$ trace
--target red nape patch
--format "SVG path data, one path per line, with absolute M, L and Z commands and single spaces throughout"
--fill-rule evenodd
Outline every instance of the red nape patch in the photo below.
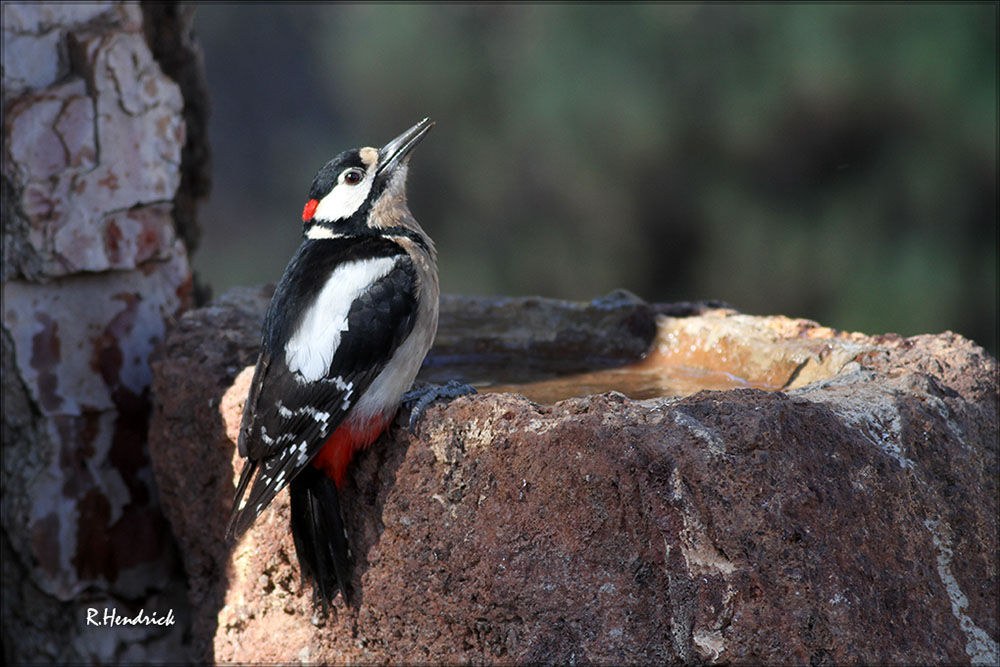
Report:
M 322 471 L 335 482 L 337 489 L 341 490 L 343 477 L 354 453 L 367 447 L 384 431 L 390 420 L 386 417 L 379 415 L 361 423 L 344 423 L 330 436 L 322 448 L 312 461 L 313 465 Z
M 305 205 L 302 216 L 303 222 L 308 222 L 313 216 L 318 205 L 318 200 L 314 199 L 310 199 Z

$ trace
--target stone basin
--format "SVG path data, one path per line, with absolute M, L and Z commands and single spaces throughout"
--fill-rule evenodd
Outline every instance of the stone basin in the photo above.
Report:
M 584 304 L 536 298 L 443 297 L 439 335 L 420 376 L 423 381 L 465 380 L 481 388 L 479 394 L 433 404 L 412 431 L 404 408 L 395 426 L 350 464 L 341 501 L 355 560 L 351 583 L 361 596 L 352 607 L 338 600 L 326 619 L 315 617 L 310 590 L 298 574 L 286 493 L 279 495 L 238 545 L 227 545 L 223 535 L 241 462 L 234 446 L 269 290 L 238 289 L 179 319 L 155 357 L 150 448 L 160 498 L 177 539 L 189 583 L 192 640 L 200 660 L 212 662 L 308 662 L 688 664 L 997 664 L 997 362 L 979 346 L 952 333 L 911 337 L 839 332 L 806 320 L 741 314 L 719 303 L 648 304 L 622 291 Z
M 834 376 L 849 362 L 878 347 L 871 339 L 859 334 L 845 334 L 808 320 L 747 315 L 712 303 L 651 305 L 626 292 L 621 291 L 585 304 L 536 298 L 482 300 L 473 297 L 447 296 L 442 299 L 442 316 L 437 342 L 420 379 L 437 383 L 458 378 L 475 386 L 481 392 L 517 393 L 546 406 L 564 399 L 616 391 L 634 399 L 689 395 L 704 390 L 751 388 L 767 391 L 791 390 Z

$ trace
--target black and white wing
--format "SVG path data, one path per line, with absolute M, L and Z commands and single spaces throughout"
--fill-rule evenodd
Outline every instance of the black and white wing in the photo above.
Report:
M 373 237 L 362 239 L 327 239 L 307 241 L 293 258 L 275 292 L 265 320 L 262 347 L 245 407 L 239 438 L 240 453 L 247 458 L 237 489 L 228 534 L 237 537 L 247 530 L 275 495 L 309 464 L 391 358 L 394 351 L 412 330 L 417 312 L 417 279 L 415 267 L 398 243 Z M 257 472 L 245 504 L 239 503 Z

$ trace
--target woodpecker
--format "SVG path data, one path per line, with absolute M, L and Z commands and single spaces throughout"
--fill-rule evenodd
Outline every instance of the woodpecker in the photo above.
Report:
M 437 332 L 439 289 L 434 245 L 407 208 L 405 184 L 410 153 L 434 124 L 426 118 L 379 149 L 367 147 L 345 151 L 326 164 L 315 176 L 303 212 L 303 239 L 276 288 L 264 320 L 261 347 L 243 415 L 238 442 L 239 454 L 246 458 L 236 491 L 227 537 L 233 541 L 246 532 L 279 491 L 290 486 L 291 529 L 303 577 L 313 581 L 314 602 L 327 608 L 339 590 L 345 602 L 350 600 L 350 554 L 339 501 L 346 470 L 354 454 L 370 445 L 388 426 L 415 377 Z

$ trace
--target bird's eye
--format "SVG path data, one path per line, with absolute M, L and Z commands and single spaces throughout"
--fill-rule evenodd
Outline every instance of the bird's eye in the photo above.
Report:
M 356 169 L 352 169 L 345 172 L 343 176 L 344 182 L 350 185 L 354 185 L 358 183 L 362 180 L 363 176 L 363 172 Z

